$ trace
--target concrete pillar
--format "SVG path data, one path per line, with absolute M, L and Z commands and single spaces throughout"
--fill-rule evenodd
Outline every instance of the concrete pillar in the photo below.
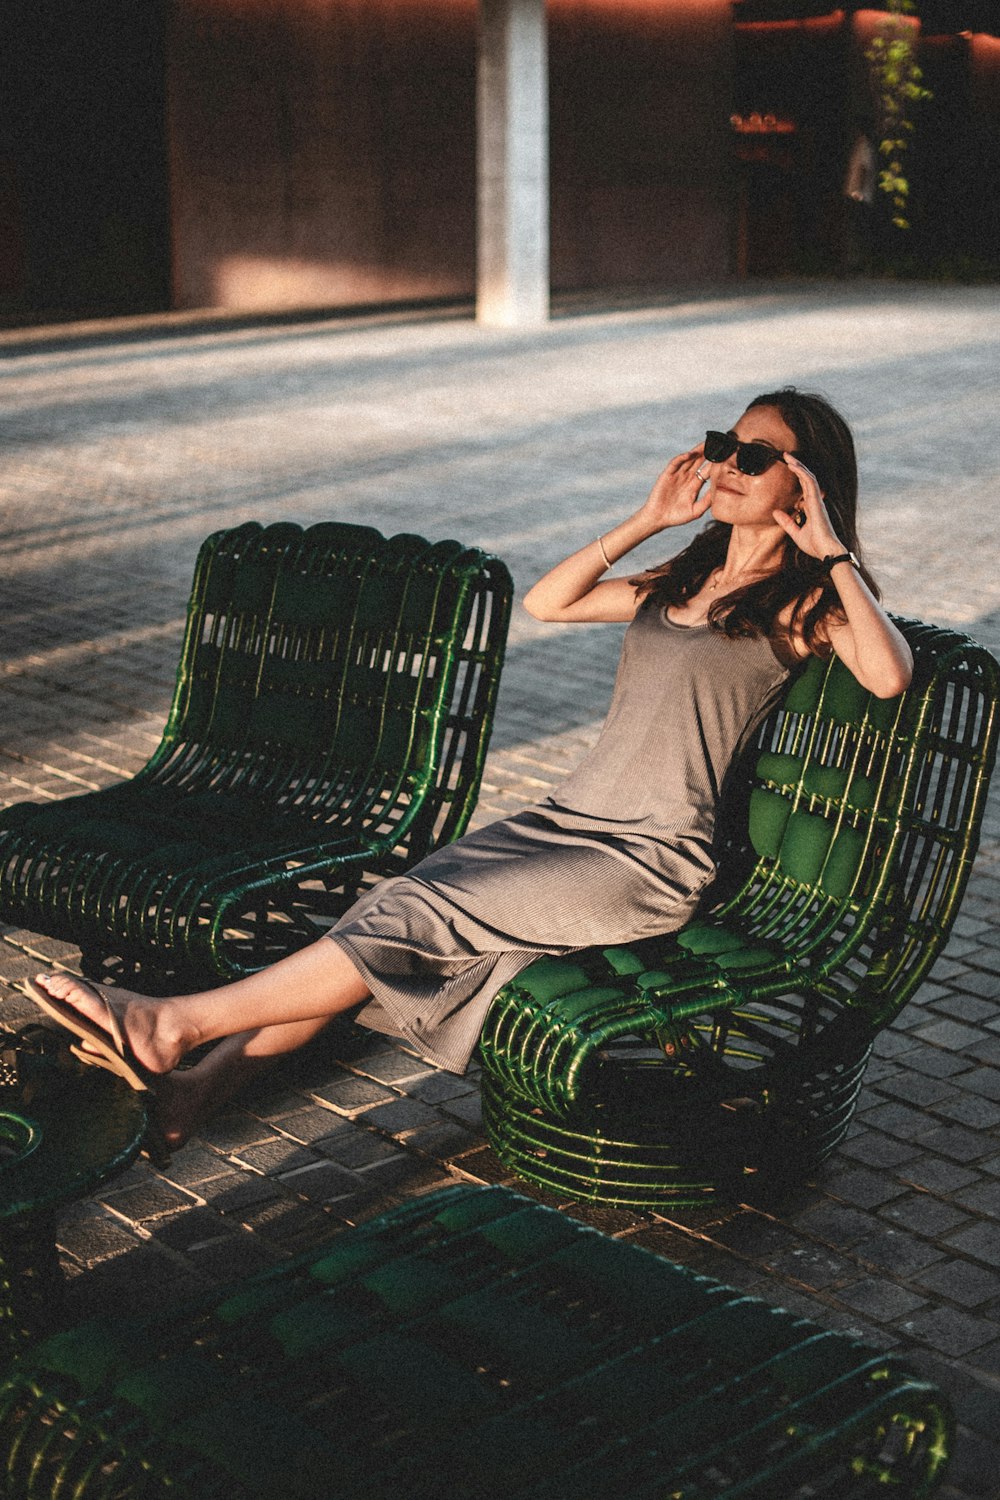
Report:
M 479 32 L 477 117 L 477 319 L 486 324 L 513 326 L 534 326 L 546 322 L 549 312 L 548 62 L 547 55 L 545 0 L 479 0 Z

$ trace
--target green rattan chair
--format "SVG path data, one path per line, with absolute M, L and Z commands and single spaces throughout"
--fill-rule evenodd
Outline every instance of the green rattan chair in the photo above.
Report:
M 204 1299 L 199 1306 L 130 1324 L 107 1318 L 58 1335 L 23 1355 L 0 1390 L 0 1467 L 8 1500 L 287 1497 L 293 1500 L 606 1500 L 609 1496 L 781 1500 L 804 1496 L 849 1500 L 892 1494 L 916 1500 L 931 1494 L 944 1472 L 954 1424 L 946 1400 L 896 1359 L 579 1224 L 506 1190 L 453 1187 L 412 1201 L 332 1241 L 326 1250 Z
M 310 940 L 373 878 L 402 870 L 427 851 L 463 832 L 475 802 L 491 727 L 513 590 L 506 565 L 478 550 L 403 534 L 387 540 L 372 528 L 336 523 L 301 527 L 251 523 L 209 536 L 198 556 L 174 698 L 163 740 L 146 766 L 129 782 L 43 806 L 23 802 L 0 814 L 0 920 L 79 944 L 86 973 L 98 977 L 108 959 L 197 981 L 249 973 Z
M 521 1176 L 561 1194 L 626 1206 L 699 1203 L 717 1193 L 737 1197 L 774 1176 L 807 1175 L 834 1150 L 846 1133 L 875 1035 L 913 994 L 949 935 L 975 854 L 997 739 L 998 665 L 984 648 L 954 632 L 900 620 L 915 655 L 915 676 L 906 694 L 884 702 L 869 695 L 840 663 L 812 661 L 761 731 L 742 826 L 719 865 L 730 894 L 674 936 L 534 963 L 502 991 L 491 1008 L 481 1042 L 484 1115 L 488 1135 L 501 1160 Z

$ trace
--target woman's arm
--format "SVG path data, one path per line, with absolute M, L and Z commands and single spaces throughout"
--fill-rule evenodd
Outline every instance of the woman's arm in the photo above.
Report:
M 533 585 L 522 601 L 529 613 L 540 620 L 573 622 L 628 621 L 634 616 L 637 606 L 635 587 L 625 578 L 600 581 L 608 566 L 660 531 L 698 519 L 708 508 L 708 496 L 701 497 L 704 481 L 696 475 L 702 453 L 701 445 L 672 459 L 657 479 L 646 501 L 638 511 L 556 565 Z
M 828 620 L 822 628 L 834 651 L 863 686 L 880 698 L 894 697 L 908 687 L 912 678 L 913 658 L 909 645 L 874 597 L 862 577 L 850 562 L 841 562 L 830 569 L 830 577 L 839 595 L 847 621 Z
M 895 696 L 909 687 L 914 663 L 908 643 L 889 618 L 851 561 L 843 561 L 830 568 L 830 579 L 839 596 L 846 620 L 829 619 L 821 625 L 821 634 L 863 687 L 882 699 Z M 799 528 L 785 512 L 773 512 L 779 525 L 803 551 L 816 558 L 835 556 L 847 550 L 834 532 L 815 476 L 791 454 L 784 454 L 785 461 L 800 480 L 802 495 L 800 504 L 806 520 Z

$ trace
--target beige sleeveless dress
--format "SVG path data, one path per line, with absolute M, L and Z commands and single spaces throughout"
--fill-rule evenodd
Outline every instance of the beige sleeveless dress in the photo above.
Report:
M 428 856 L 404 876 L 386 879 L 359 900 L 331 930 L 330 937 L 349 955 L 371 989 L 372 999 L 356 1018 L 365 1025 L 406 1039 L 427 1061 L 457 1072 L 465 1070 L 495 993 L 535 958 L 597 944 L 604 946 L 676 930 L 689 919 L 714 876 L 713 839 L 724 779 L 777 697 L 788 674 L 765 639 L 730 639 L 706 625 L 683 627 L 652 602 L 645 603 L 627 629 L 609 713 L 595 747 L 556 791 L 532 807 L 466 836 Z

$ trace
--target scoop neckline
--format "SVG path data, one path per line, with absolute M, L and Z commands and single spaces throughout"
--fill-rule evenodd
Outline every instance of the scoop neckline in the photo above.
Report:
M 671 619 L 668 612 L 668 606 L 664 605 L 661 609 L 661 619 L 669 626 L 675 629 L 683 631 L 692 631 L 710 628 L 707 616 L 703 621 L 687 624 Z
M 710 629 L 709 623 L 707 619 L 697 624 L 685 625 L 670 618 L 668 612 L 668 605 L 660 606 L 659 612 L 660 620 L 670 628 L 686 633 L 690 632 Z M 762 636 L 753 638 L 765 640 L 772 658 L 782 671 L 788 674 L 797 669 L 796 665 L 789 665 L 778 655 L 770 638 L 766 636 Z

